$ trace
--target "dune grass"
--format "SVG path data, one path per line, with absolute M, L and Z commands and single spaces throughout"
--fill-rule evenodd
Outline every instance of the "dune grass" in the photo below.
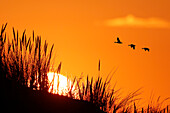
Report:
M 48 81 L 47 73 L 49 72 L 50 67 L 50 63 L 52 55 L 52 53 L 54 45 L 50 48 L 50 52 L 46 51 L 48 50 L 48 44 L 45 40 L 44 45 L 42 45 L 41 37 L 39 36 L 35 37 L 34 35 L 34 31 L 33 30 L 32 39 L 31 37 L 27 38 L 25 29 L 20 38 L 18 31 L 15 31 L 14 27 L 13 30 L 13 36 L 12 40 L 6 39 L 6 36 L 5 29 L 7 25 L 6 23 L 5 26 L 2 26 L 1 33 L 1 41 L 3 45 L 1 47 L 1 67 L 3 71 L 5 77 L 13 81 L 18 81 L 16 82 L 23 86 L 30 87 L 33 89 L 38 90 L 45 90 L 47 91 L 49 86 Z
M 111 83 L 110 82 L 112 77 L 111 75 L 109 79 L 109 74 L 105 81 L 103 78 L 99 76 L 95 79 L 93 77 L 91 78 L 90 79 L 88 75 L 85 79 L 85 81 L 81 80 L 83 79 L 81 78 L 76 79 L 75 83 L 75 87 L 77 87 L 78 93 L 78 97 L 80 100 L 84 100 L 90 102 L 94 104 L 103 111 L 110 113 L 110 112 L 114 113 L 119 112 L 125 113 L 123 112 L 130 112 L 132 107 L 131 103 L 132 103 L 139 99 L 137 96 L 140 94 L 140 89 L 139 89 L 135 91 L 130 93 L 125 97 L 124 98 L 120 97 L 119 90 L 115 90 L 115 86 L 111 87 Z M 100 64 L 100 61 L 99 62 Z
M 0 77 L 0 87 L 4 86 L 4 81 L 8 80 L 12 81 L 14 85 L 31 88 L 33 90 L 39 90 L 43 91 L 48 92 L 50 87 L 52 87 L 51 91 L 52 93 L 54 82 L 54 75 L 52 82 L 49 83 L 47 74 L 50 70 L 51 63 L 52 53 L 54 46 L 53 44 L 48 50 L 48 44 L 46 40 L 42 45 L 42 41 L 40 36 L 35 36 L 34 31 L 33 30 L 32 37 L 27 38 L 26 34 L 26 30 L 23 31 L 22 36 L 19 36 L 19 32 L 13 28 L 13 37 L 11 40 L 6 38 L 7 37 L 5 31 L 7 24 L 2 25 L 0 37 L 0 73 L 2 73 Z M 168 105 L 165 109 L 161 106 L 163 102 L 169 99 L 169 97 L 160 102 L 160 96 L 158 99 L 156 105 L 148 104 L 148 109 L 140 109 L 136 106 L 135 101 L 141 99 L 137 97 L 140 95 L 140 89 L 130 93 L 124 97 L 120 97 L 119 90 L 115 90 L 115 86 L 111 87 L 111 82 L 112 75 L 108 75 L 108 76 L 104 81 L 100 74 L 95 78 L 87 76 L 84 81 L 82 76 L 81 78 L 74 77 L 71 84 L 68 84 L 68 90 L 67 96 L 73 99 L 78 99 L 83 101 L 87 101 L 95 105 L 103 111 L 110 113 L 115 113 L 119 112 L 123 113 L 132 112 L 136 113 L 139 112 L 155 113 L 168 111 Z M 61 69 L 61 62 L 55 72 L 60 73 Z M 98 70 L 100 72 L 100 61 L 99 59 Z M 57 89 L 58 89 L 60 84 L 58 80 Z

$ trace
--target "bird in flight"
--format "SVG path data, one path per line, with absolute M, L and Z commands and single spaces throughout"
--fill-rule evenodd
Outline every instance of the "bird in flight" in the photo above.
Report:
M 145 47 L 146 48 L 141 48 L 143 49 L 144 49 L 144 50 L 149 52 L 150 49 Z
M 117 37 L 117 41 L 113 43 L 123 44 L 122 43 L 119 38 L 120 37 Z
M 131 44 L 129 45 L 127 46 L 129 46 L 135 50 L 135 46 L 137 45 Z

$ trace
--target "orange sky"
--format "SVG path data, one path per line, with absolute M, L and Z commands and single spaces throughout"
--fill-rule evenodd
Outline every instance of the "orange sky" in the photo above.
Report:
M 101 75 L 105 76 L 113 69 L 118 68 L 113 77 L 113 83 L 117 82 L 117 88 L 122 88 L 123 92 L 133 91 L 143 86 L 143 91 L 146 99 L 148 99 L 152 91 L 158 96 L 166 97 L 170 96 L 170 49 L 169 45 L 170 39 L 170 0 L 101 0 L 87 0 L 83 1 L 79 0 L 47 0 L 49 1 L 41 0 L 1 0 L 0 5 L 0 23 L 1 25 L 8 22 L 8 31 L 12 32 L 12 26 L 19 30 L 20 34 L 25 29 L 27 29 L 27 34 L 30 35 L 33 29 L 37 35 L 41 35 L 43 39 L 47 39 L 50 44 L 55 43 L 55 49 L 54 53 L 56 66 L 62 61 L 62 74 L 67 75 L 75 75 L 79 76 L 83 71 L 84 75 L 97 76 L 97 72 L 98 60 L 101 59 Z M 118 35 L 123 42 L 123 45 L 118 45 L 113 43 L 116 39 Z M 132 43 L 136 44 L 136 50 L 133 50 L 126 45 Z M 150 52 L 144 52 L 141 48 L 145 46 L 151 48 Z

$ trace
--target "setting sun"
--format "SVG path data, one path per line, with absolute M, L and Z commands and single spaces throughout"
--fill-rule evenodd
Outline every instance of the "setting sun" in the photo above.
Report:
M 61 94 L 66 95 L 66 94 L 68 90 L 68 86 L 72 84 L 69 84 L 72 82 L 66 77 L 60 74 L 58 74 L 53 72 L 49 72 L 48 75 L 48 79 L 51 84 L 52 84 L 49 89 L 49 92 L 56 93 L 60 94 L 61 96 Z M 53 91 L 51 91 L 52 89 L 53 86 Z

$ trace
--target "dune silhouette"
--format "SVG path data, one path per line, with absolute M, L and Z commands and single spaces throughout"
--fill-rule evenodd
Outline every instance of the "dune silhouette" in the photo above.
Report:
M 8 84 L 7 85 L 9 86 L 8 89 L 5 89 L 3 90 L 4 92 L 0 94 L 1 98 L 1 107 L 0 105 L 1 111 L 4 111 L 4 113 L 11 113 L 15 112 L 20 113 L 105 113 L 97 107 L 92 103 L 86 101 L 73 99 L 66 96 L 62 96 L 57 94 L 53 94 L 46 92 L 38 90 L 33 90 L 30 88 L 25 87 L 21 87 L 17 88 L 16 86 L 12 86 Z M 8 80 L 8 83 L 10 83 L 12 82 Z
M 42 46 L 41 37 L 35 36 L 33 31 L 33 37 L 27 38 L 24 30 L 22 37 L 18 36 L 18 30 L 17 33 L 13 27 L 13 37 L 10 42 L 8 37 L 8 43 L 6 43 L 6 34 L 5 29 L 7 25 L 6 23 L 5 26 L 3 24 L 0 33 L 0 43 L 2 47 L 0 47 L 0 91 L 1 112 L 3 111 L 6 113 L 15 113 L 13 112 L 22 113 L 57 113 L 55 112 L 62 113 L 104 113 L 103 109 L 101 110 L 99 106 L 98 106 L 93 102 L 94 98 L 91 103 L 87 100 L 79 100 L 74 96 L 75 92 L 72 91 L 73 85 L 68 88 L 68 92 L 67 96 L 57 95 L 59 94 L 54 94 L 49 92 L 49 88 L 55 85 L 48 80 L 48 74 L 50 70 L 52 54 L 54 45 L 47 51 L 48 44 L 45 40 Z M 61 61 L 55 72 L 60 73 L 61 69 Z M 87 91 L 88 92 L 90 90 L 89 85 Z M 59 87 L 59 83 L 58 81 L 57 87 Z M 75 79 L 73 82 L 78 80 Z

